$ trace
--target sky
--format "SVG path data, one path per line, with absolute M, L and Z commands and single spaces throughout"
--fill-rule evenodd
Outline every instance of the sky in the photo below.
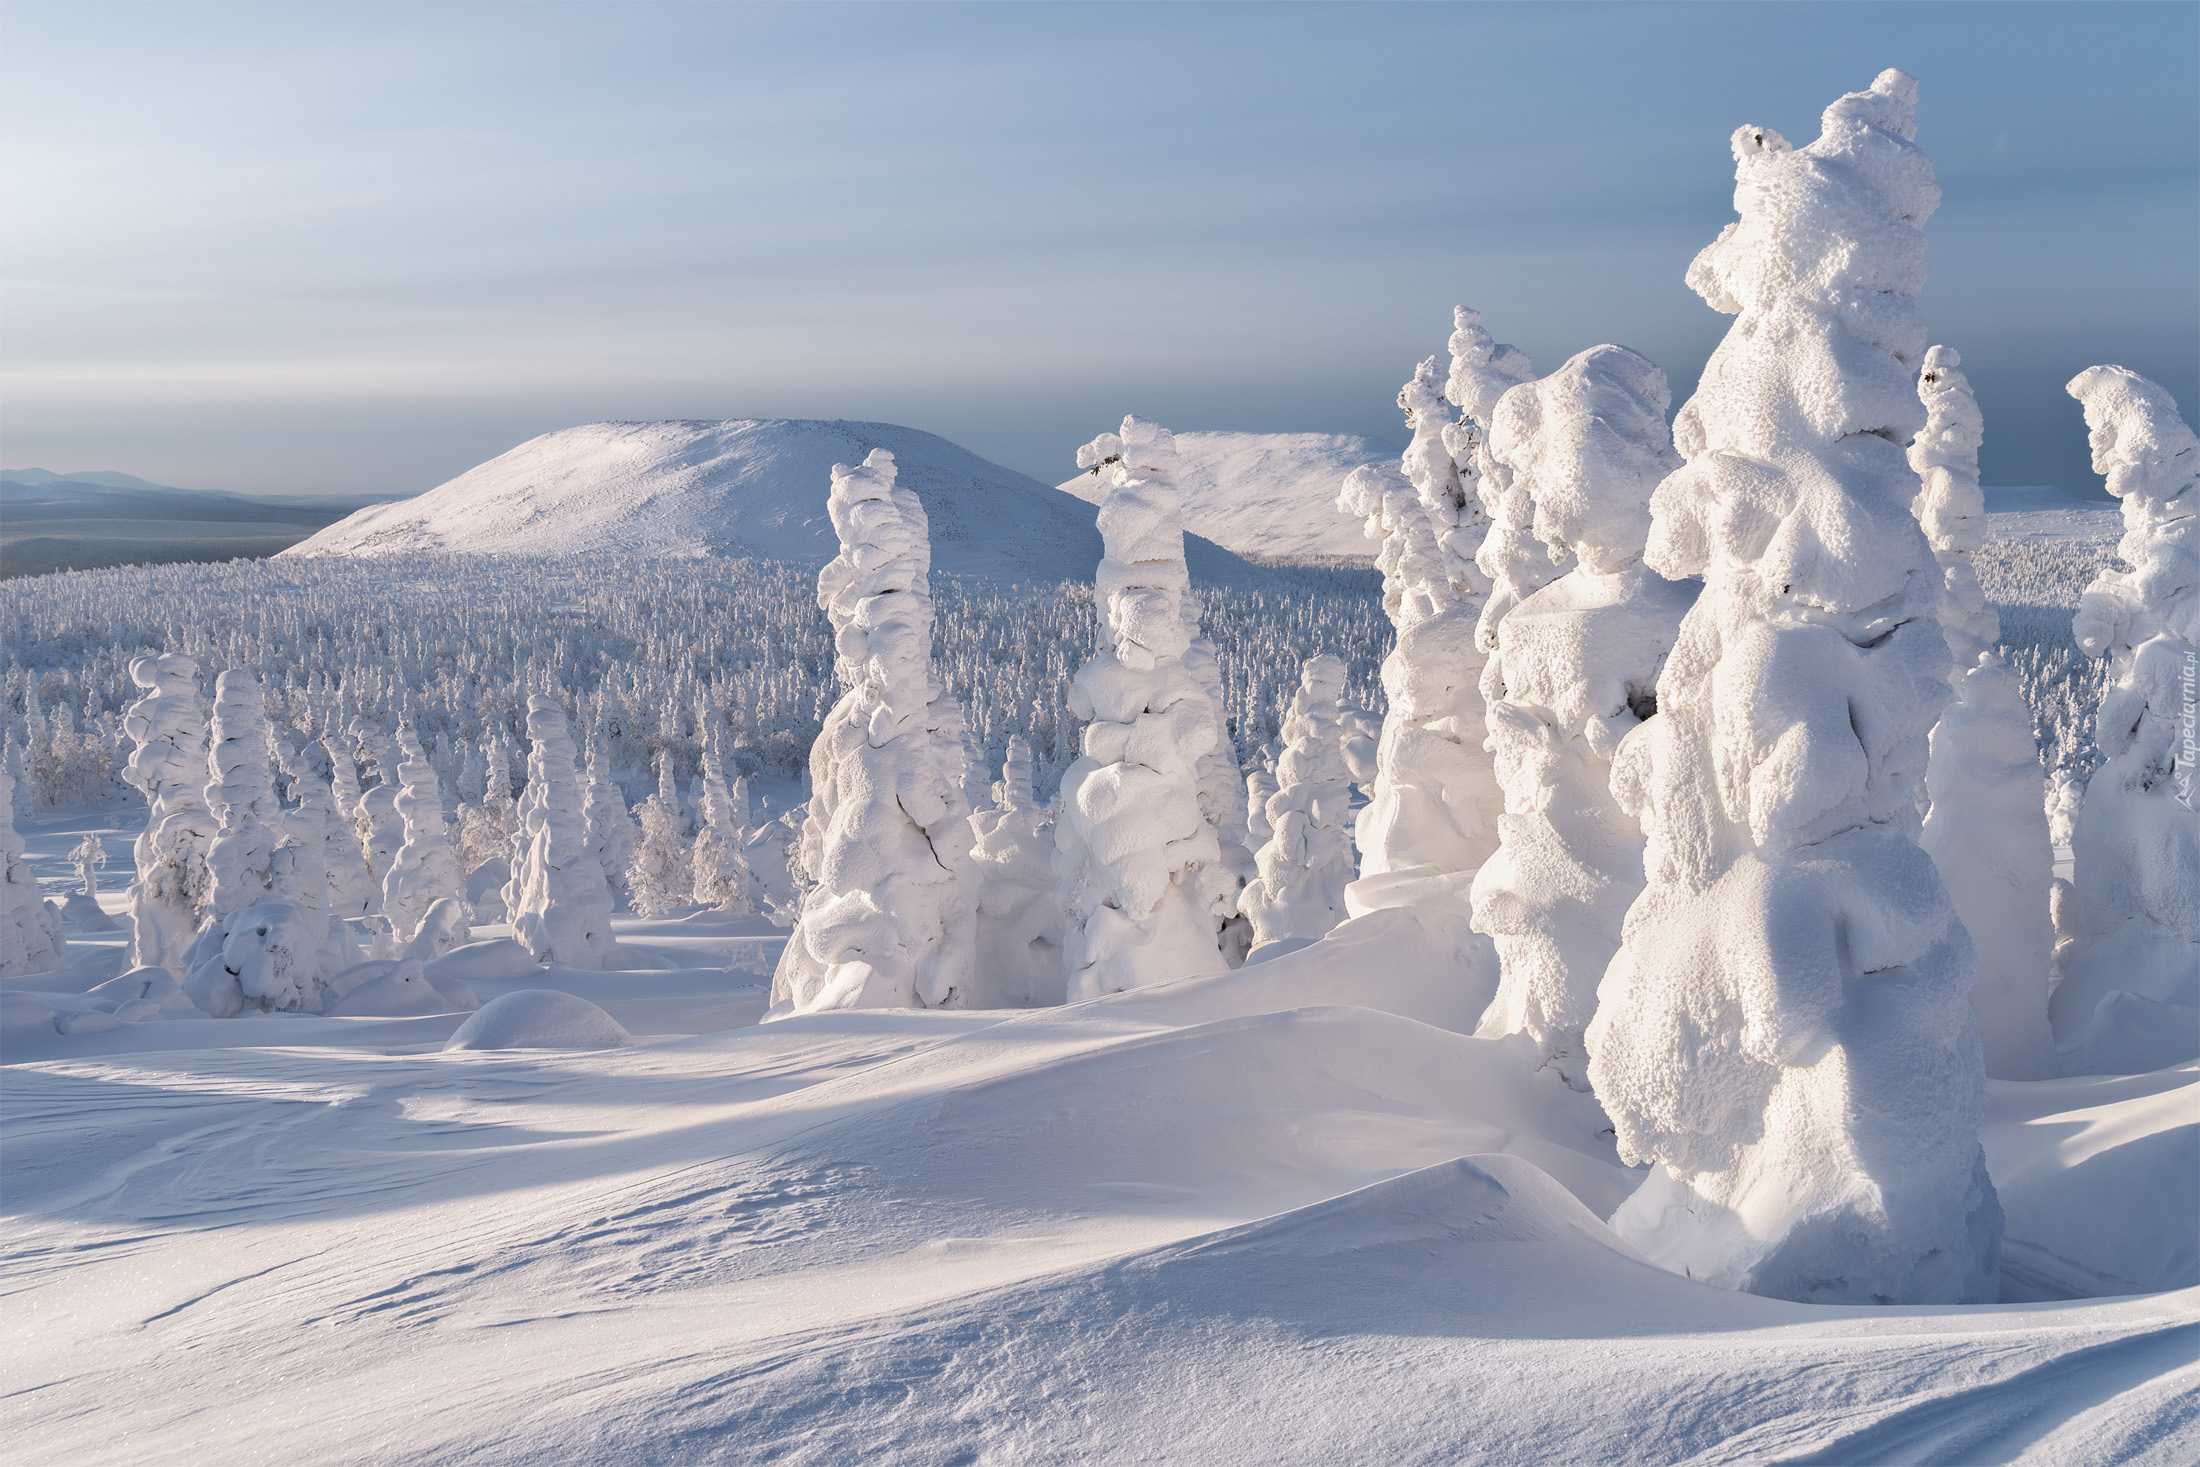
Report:
M 126 471 L 157 482 L 253 493 L 418 493 L 540 432 L 600 418 L 826 417 L 924 427 L 1048 483 L 1071 476 L 1075 448 L 1132 410 L 1182 429 L 1357 432 L 1404 442 L 1394 395 L 1464 301 L 1545 370 L 1604 340 L 1630 345 L 1667 367 L 1680 402 L 1728 324 L 1681 283 L 1690 258 L 1732 218 L 1732 130 L 1768 124 L 1802 145 L 1826 103 L 1896 65 L 1921 78 L 1920 137 L 1944 189 L 1924 306 L 1935 339 L 1958 347 L 1986 414 L 1985 480 L 2097 491 L 2068 377 L 2103 360 L 2155 377 L 2192 413 L 2200 393 L 2200 7 L 2185 3 L 1272 4 L 11 4 L 0 7 L 0 467 Z

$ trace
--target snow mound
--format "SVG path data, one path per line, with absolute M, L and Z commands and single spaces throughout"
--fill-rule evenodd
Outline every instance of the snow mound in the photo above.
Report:
M 541 435 L 415 498 L 363 509 L 283 553 L 291 556 L 378 555 L 425 552 L 559 556 L 606 552 L 652 557 L 744 556 L 823 564 L 840 548 L 825 507 L 834 463 L 860 463 L 874 447 L 893 452 L 904 485 L 916 491 L 930 520 L 935 570 L 1054 581 L 1088 579 L 1102 547 L 1093 519 L 1046 486 L 929 433 L 897 425 L 852 421 L 735 419 L 592 423 Z M 1223 583 L 1261 574 L 1232 554 L 1203 543 L 1192 561 L 1195 577 Z
M 1364 537 L 1360 520 L 1335 508 L 1339 487 L 1352 470 L 1369 465 L 1396 466 L 1399 448 L 1378 439 L 1349 434 L 1197 431 L 1175 434 L 1180 459 L 1178 471 L 1185 529 L 1244 557 L 1337 556 L 1372 563 L 1376 548 Z M 1061 484 L 1058 488 L 1096 506 L 1105 495 L 1106 484 L 1087 472 Z M 1202 573 L 1194 560 L 1195 579 Z
M 445 1051 L 520 1049 L 598 1050 L 623 1047 L 634 1042 L 627 1030 L 602 1009 L 584 999 L 552 990 L 522 989 L 492 999 L 464 1022 L 444 1045 Z

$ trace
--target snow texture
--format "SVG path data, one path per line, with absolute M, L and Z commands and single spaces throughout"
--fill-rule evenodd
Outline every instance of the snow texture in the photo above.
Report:
M 403 843 L 392 858 L 383 885 L 383 912 L 389 922 L 391 941 L 403 948 L 423 933 L 430 908 L 443 899 L 463 900 L 465 883 L 449 847 L 438 779 L 409 722 L 400 721 L 398 732 L 397 790 L 393 806 L 403 828 Z
M 1352 434 L 1186 431 L 1173 434 L 1178 448 L 1178 478 L 1185 529 L 1241 556 L 1257 559 L 1312 557 L 1367 562 L 1371 557 L 1357 520 L 1336 510 L 1337 485 L 1356 468 L 1396 463 L 1396 445 Z M 1058 489 L 1098 506 L 1107 487 L 1087 472 L 1058 485 Z
M 1916 82 L 1892 69 L 1825 109 L 1820 139 L 1799 150 L 1761 126 L 1735 133 L 1737 222 L 1695 259 L 1687 280 L 1715 309 L 1738 316 L 1674 424 L 1685 465 L 1657 488 L 1646 563 L 1664 575 L 1706 580 L 1657 685 L 1658 714 L 1618 751 L 1613 789 L 1646 826 L 1648 885 L 1631 909 L 1586 1038 L 1591 1085 L 1615 1125 L 1623 1159 L 1655 1163 L 1648 1181 L 1611 1219 L 1621 1235 L 1671 1270 L 1752 1292 L 1825 1303 L 1992 1301 L 2003 1222 L 1977 1139 L 1987 1088 L 1968 993 L 1976 977 L 1972 948 L 1930 860 L 1917 846 L 1928 729 L 1948 698 L 1949 654 L 1935 607 L 1942 578 L 1911 508 L 1920 484 L 1899 446 L 1925 425 L 1913 377 L 1926 345 L 1916 300 L 1927 273 L 1923 222 L 1940 200 L 1929 160 L 1914 146 Z
M 817 492 L 835 462 L 881 446 L 895 455 L 906 488 L 926 506 L 938 570 L 1052 582 L 1082 578 L 1101 550 L 1089 517 L 1071 498 L 931 434 L 897 425 L 849 421 L 741 419 L 718 421 L 598 422 L 541 435 L 413 499 L 367 507 L 282 553 L 287 556 L 386 555 L 423 552 L 545 556 L 612 553 L 648 557 L 751 556 L 819 564 L 839 548 Z M 1193 555 L 1202 582 L 1262 582 L 1265 573 L 1204 540 Z
M 1056 898 L 1052 859 L 1055 845 L 1053 823 L 1032 790 L 1033 761 L 1028 744 L 1020 736 L 1010 738 L 1000 780 L 992 788 L 993 805 L 972 813 L 972 857 L 983 884 L 977 915 L 978 970 L 1009 1006 L 1061 1004 L 1066 992 L 1063 919 Z
M 2066 1069 L 2078 1073 L 2146 1071 L 2200 1053 L 2200 719 L 2200 443 L 2166 390 L 2123 367 L 2095 366 L 2076 376 L 2067 390 L 2083 404 L 2095 470 L 2121 505 L 2125 531 L 2118 550 L 2128 569 L 2104 571 L 2085 591 L 2073 626 L 2086 656 L 2106 659 L 2112 681 L 2097 711 L 2095 736 L 2103 762 L 2087 784 L 2073 844 L 2079 932 L 2066 976 L 2053 994 L 2051 1016 Z
M 134 847 L 137 876 L 129 890 L 132 927 L 130 958 L 133 967 L 158 966 L 180 978 L 185 956 L 209 907 L 212 883 L 205 856 L 219 826 L 204 798 L 208 766 L 206 713 L 198 692 L 196 662 L 185 654 L 171 653 L 132 660 L 131 681 L 145 692 L 125 713 L 124 729 L 135 745 L 124 775 L 147 800 L 147 822 Z
M 1197 627 L 1188 596 L 1172 434 L 1152 421 L 1126 415 L 1119 433 L 1104 433 L 1078 451 L 1078 465 L 1096 473 L 1108 487 L 1097 518 L 1106 547 L 1095 578 L 1095 653 L 1071 681 L 1070 711 L 1085 723 L 1080 756 L 1064 776 L 1055 866 L 1064 921 L 1068 996 L 1075 1001 L 1225 967 L 1223 927 L 1234 919 L 1242 877 L 1226 860 L 1207 796 L 1221 794 L 1204 779 L 1220 733 L 1220 715 L 1208 687 L 1191 665 Z M 1241 792 L 1233 762 L 1230 784 Z
M 2053 879 L 2042 770 L 2020 682 L 1995 650 L 2000 624 L 1978 581 L 1971 559 L 1984 541 L 1985 502 L 1976 470 L 1984 423 L 1955 350 L 1934 345 L 1927 354 L 1918 387 L 1928 420 L 1909 449 L 1909 461 L 1923 482 L 1915 507 L 1943 575 L 1937 607 L 1952 658 L 1954 700 L 1932 728 L 1926 777 L 1927 813 L 1920 844 L 1931 855 L 1977 953 L 1978 981 L 1970 993 L 1990 1077 L 2031 1080 L 2057 1073 L 2046 1007 L 2054 942 L 2047 895 Z
M 585 797 L 563 708 L 556 696 L 539 692 L 530 697 L 527 724 L 531 744 L 526 802 L 522 815 L 522 859 L 512 882 L 517 897 L 510 919 L 516 936 L 540 962 L 601 969 L 612 965 L 616 951 L 611 929 L 612 898 L 603 872 L 590 848 L 584 812 Z
M 1578 1089 L 1588 1088 L 1584 1034 L 1596 1010 L 1598 985 L 1620 945 L 1623 916 L 1644 885 L 1640 821 L 1611 792 L 1611 767 L 1621 742 L 1655 713 L 1657 679 L 1697 587 L 1668 580 L 1643 564 L 1652 492 L 1679 462 L 1665 424 L 1671 393 L 1661 369 L 1628 348 L 1605 345 L 1582 352 L 1548 377 L 1508 390 L 1496 409 L 1488 443 L 1495 466 L 1509 475 L 1510 510 L 1569 572 L 1524 596 L 1502 619 L 1486 682 L 1491 750 L 1506 799 L 1499 850 L 1478 870 L 1471 893 L 1475 927 L 1493 939 L 1504 977 L 1478 1032 L 1488 1035 L 1525 1034 L 1542 1060 Z
M 772 990 L 772 1017 L 844 1008 L 997 1007 L 1005 998 L 975 965 L 978 876 L 970 855 L 972 834 L 963 791 L 962 714 L 933 673 L 927 517 L 915 493 L 899 484 L 894 453 L 876 448 L 857 466 L 833 464 L 829 508 L 843 550 L 819 575 L 818 598 L 835 628 L 836 670 L 845 692 L 829 715 L 811 753 L 812 793 L 800 851 L 808 886 L 799 920 L 781 955 Z
M 1240 904 L 1251 919 L 1256 944 L 1321 937 L 1345 919 L 1344 889 L 1356 875 L 1347 824 L 1352 779 L 1344 758 L 1342 713 L 1345 667 L 1339 658 L 1325 652 L 1302 662 L 1300 689 L 1295 693 L 1283 725 L 1284 748 L 1275 775 L 1277 787 L 1266 799 L 1262 818 L 1269 833 L 1258 854 L 1258 876 L 1244 891 Z

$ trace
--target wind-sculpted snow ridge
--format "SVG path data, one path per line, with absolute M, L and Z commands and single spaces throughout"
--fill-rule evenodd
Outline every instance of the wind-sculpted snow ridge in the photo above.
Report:
M 133 968 L 162 967 L 180 979 L 186 953 L 208 908 L 211 880 L 204 855 L 218 827 L 204 797 L 207 770 L 206 715 L 197 687 L 197 663 L 187 655 L 173 653 L 132 659 L 129 678 L 145 694 L 130 706 L 121 723 L 135 745 L 124 775 L 147 802 L 146 825 L 134 844 L 136 878 L 129 889 L 133 934 L 129 958 Z
M 1978 481 L 1977 456 L 1984 422 L 1954 349 L 1936 345 L 1928 351 L 1918 385 L 1928 418 L 1908 454 L 1923 483 L 1915 506 L 1942 572 L 1938 610 L 1951 655 L 1954 699 L 1931 731 L 1926 778 L 1928 809 L 1920 844 L 1932 856 L 1977 953 L 1978 980 L 1971 993 L 1989 1076 L 2031 1080 L 2056 1073 L 2046 1005 L 2054 941 L 2046 896 L 2053 879 L 2042 770 L 2020 681 L 1994 649 L 2001 629 L 1971 563 L 1982 542 L 1986 503 Z
M 1077 451 L 1080 468 L 1099 469 L 1109 488 L 1098 515 L 1106 550 L 1095 577 L 1095 652 L 1071 682 L 1070 711 L 1085 722 L 1081 755 L 1064 776 L 1056 862 L 1070 996 L 1075 1001 L 1222 968 L 1230 961 L 1224 945 L 1244 879 L 1225 857 L 1201 764 L 1221 738 L 1220 709 L 1192 664 L 1199 624 L 1189 608 L 1173 441 L 1167 428 L 1126 415 L 1119 433 L 1104 433 Z M 1240 779 L 1231 760 L 1229 783 Z
M 1088 512 L 1055 490 L 926 432 L 890 424 L 847 421 L 737 419 L 592 423 L 541 435 L 413 499 L 367 507 L 282 553 L 286 557 L 439 553 L 562 557 L 610 552 L 637 557 L 752 556 L 818 565 L 839 550 L 821 492 L 836 461 L 857 461 L 873 446 L 894 452 L 903 484 L 926 505 L 938 570 L 1053 582 L 1085 576 L 1101 549 Z M 1215 584 L 1266 584 L 1266 572 L 1203 540 L 1192 556 L 1198 579 Z
M 1502 800 L 1486 749 L 1486 708 L 1480 681 L 1487 655 L 1477 636 L 1492 584 L 1476 560 L 1492 529 L 1480 487 L 1491 462 L 1483 429 L 1503 392 L 1533 375 L 1524 354 L 1492 340 L 1473 310 L 1456 308 L 1449 387 L 1439 388 L 1435 357 L 1423 362 L 1398 396 L 1413 438 L 1396 473 L 1356 469 L 1340 492 L 1339 509 L 1364 517 L 1366 536 L 1383 540 L 1377 563 L 1385 578 L 1385 603 L 1398 639 L 1382 670 L 1388 702 L 1371 799 L 1354 827 L 1361 872 L 1347 896 L 1355 913 L 1403 901 L 1447 901 L 1464 908 L 1467 881 L 1495 847 Z M 1469 414 L 1455 420 L 1453 404 Z
M 1738 316 L 1673 428 L 1685 465 L 1657 488 L 1646 564 L 1668 577 L 1706 580 L 1657 685 L 1658 715 L 1620 745 L 1612 787 L 1647 828 L 1647 887 L 1630 910 L 1587 1037 L 1589 1077 L 1629 1160 L 1655 1163 L 1649 1179 L 1611 1220 L 1622 1236 L 1673 1271 L 1752 1292 L 1826 1303 L 1993 1301 L 2003 1220 L 1977 1139 L 1987 1091 L 1968 993 L 1976 977 L 1971 945 L 1917 836 L 1928 730 L 1947 699 L 1948 647 L 1935 609 L 1942 577 L 1910 508 L 1920 485 L 1900 446 L 1926 424 L 1913 379 L 1927 347 L 1916 299 L 1927 275 L 1923 221 L 1940 202 L 1929 159 L 1914 145 L 1916 82 L 1893 69 L 1825 109 L 1820 139 L 1799 150 L 1761 126 L 1735 132 L 1737 222 L 1695 259 L 1687 280 L 1715 309 Z
M 2084 407 L 2095 469 L 2122 505 L 2124 532 L 2119 551 L 2128 569 L 2104 571 L 2083 594 L 2073 628 L 2085 655 L 2104 660 L 2112 680 L 2097 712 L 2096 739 L 2103 761 L 2086 786 L 2074 846 L 2079 933 L 2067 974 L 2053 996 L 2051 1013 L 2066 1067 L 2078 1073 L 2143 1071 L 2200 1054 L 2200 743 L 2195 736 L 2195 709 L 2200 707 L 2200 443 L 2162 387 L 2121 367 L 2095 365 L 2068 384 Z
M 616 951 L 611 929 L 612 903 L 608 884 L 589 843 L 584 809 L 585 797 L 563 708 L 552 694 L 535 694 L 529 700 L 528 725 L 532 746 L 528 762 L 530 799 L 521 820 L 521 859 L 512 878 L 516 897 L 510 916 L 515 935 L 539 961 L 581 968 L 611 967 Z
M 898 484 L 894 454 L 875 448 L 858 467 L 832 466 L 830 510 L 843 550 L 818 576 L 818 598 L 835 627 L 836 672 L 846 691 L 828 717 L 811 755 L 812 789 L 799 855 L 808 891 L 773 980 L 771 1018 L 846 1008 L 1000 1007 L 999 977 L 975 970 L 978 878 L 970 853 L 972 833 L 963 793 L 962 714 L 931 671 L 933 628 L 926 515 L 915 494 Z
M 1309 557 L 1368 562 L 1372 557 L 1355 515 L 1341 513 L 1336 506 L 1337 485 L 1358 467 L 1395 464 L 1399 449 L 1381 440 L 1348 434 L 1181 431 L 1174 434 L 1178 449 L 1178 478 L 1186 530 L 1236 554 L 1257 560 Z M 1106 493 L 1103 483 L 1087 471 L 1059 485 L 1059 489 L 1097 506 Z
M 1488 718 L 1497 775 L 1506 795 L 1499 850 L 1478 870 L 1472 892 L 1475 927 L 1494 940 L 1504 977 L 1479 1033 L 1524 1034 L 1570 1085 L 1587 1089 L 1583 1035 L 1596 1009 L 1598 986 L 1620 943 L 1623 917 L 1644 885 L 1641 823 L 1612 793 L 1611 768 L 1621 742 L 1655 714 L 1657 679 L 1698 587 L 1669 580 L 1642 564 L 1654 488 L 1678 464 L 1664 420 L 1671 393 L 1661 369 L 1627 348 L 1604 344 L 1579 354 L 1547 378 L 1512 388 L 1500 399 L 1489 439 L 1491 457 L 1511 475 L 1508 492 L 1531 507 L 1533 534 L 1569 572 L 1519 600 L 1499 624 Z

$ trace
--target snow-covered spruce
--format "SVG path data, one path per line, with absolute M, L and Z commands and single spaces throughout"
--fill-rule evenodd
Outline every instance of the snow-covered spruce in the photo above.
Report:
M 1065 996 L 1064 931 L 1053 875 L 1054 834 L 1048 812 L 1033 793 L 1033 760 L 1028 744 L 1019 736 L 1011 736 L 991 806 L 972 813 L 973 859 L 983 881 L 977 916 L 978 970 L 987 974 L 1007 1005 L 1061 1004 Z
M 325 877 L 315 860 L 310 870 L 300 870 L 298 846 L 276 792 L 264 698 L 257 676 L 247 669 L 228 669 L 217 680 L 209 743 L 209 777 L 204 796 L 218 827 L 207 851 L 211 915 L 219 919 L 241 908 L 271 902 L 287 902 L 318 909 L 326 900 Z M 308 888 L 308 877 L 319 889 Z
M 1954 699 L 1933 727 L 1926 775 L 1927 813 L 1920 844 L 1932 857 L 1976 950 L 1978 979 L 1971 993 L 1990 1077 L 2040 1079 L 2056 1072 L 2046 1007 L 2054 941 L 2047 899 L 2054 872 L 2043 797 L 2045 779 L 2020 681 L 1996 651 L 2000 622 L 1979 584 L 1971 557 L 1984 541 L 1985 506 L 1976 468 L 1984 423 L 1954 349 L 1935 345 L 1927 353 L 1918 388 L 1928 418 L 1908 454 L 1923 483 L 1914 507 L 1941 568 L 1938 611 L 1952 657 Z
M 592 735 L 588 741 L 586 755 L 584 814 L 589 849 L 605 875 L 616 906 L 631 907 L 631 892 L 627 880 L 636 842 L 636 827 L 618 784 L 611 778 L 602 741 Z
M 14 823 L 14 794 L 16 783 L 10 759 L 0 758 L 0 978 L 43 972 L 58 966 L 63 946 L 56 912 L 48 907 L 25 860 L 26 846 Z
M 531 743 L 520 863 L 514 875 L 514 899 L 511 918 L 515 936 L 541 962 L 600 969 L 613 965 L 616 952 L 611 927 L 612 900 L 605 876 L 589 846 L 584 811 L 585 798 L 563 707 L 555 696 L 538 692 L 530 697 L 527 728 Z
M 1516 603 L 1499 624 L 1493 663 L 1504 670 L 1488 715 L 1495 766 L 1507 800 L 1498 851 L 1480 868 L 1473 886 L 1474 926 L 1492 938 L 1501 959 L 1502 983 L 1480 1026 L 1483 1035 L 1526 1034 L 1544 1060 L 1577 1089 L 1588 1088 L 1584 1039 L 1605 971 L 1620 945 L 1623 918 L 1644 884 L 1642 827 L 1611 791 L 1611 767 L 1621 742 L 1654 713 L 1657 678 L 1697 589 L 1693 582 L 1670 582 L 1643 564 L 1653 490 L 1678 464 L 1664 418 L 1671 394 L 1662 370 L 1627 348 L 1605 345 L 1582 352 L 1548 377 L 1505 393 L 1491 423 L 1490 451 L 1510 476 L 1510 494 L 1531 502 L 1531 533 L 1574 568 Z
M 1686 465 L 1658 487 L 1646 563 L 1664 575 L 1706 580 L 1658 683 L 1658 713 L 1616 758 L 1613 789 L 1646 824 L 1648 886 L 1632 907 L 1586 1038 L 1590 1079 L 1627 1161 L 1656 1164 L 1611 1222 L 1653 1260 L 1699 1279 L 1777 1297 L 1826 1302 L 1956 1303 L 1996 1299 L 2002 1217 L 1978 1141 L 1987 1088 L 1968 992 L 1975 978 L 1972 946 L 1918 837 L 1927 733 L 1948 696 L 1949 655 L 1935 607 L 1941 576 L 1911 508 L 1920 484 L 1901 447 L 1925 424 L 1913 377 L 1927 344 L 1915 300 L 1927 274 L 1923 221 L 1939 202 L 1930 162 L 1914 145 L 1915 81 L 1892 70 L 1825 109 L 1820 139 L 1799 150 L 1761 126 L 1735 133 L 1737 222 L 1695 259 L 1687 280 L 1715 309 L 1738 316 L 1673 429 Z
M 1215 648 L 1203 633 L 1198 600 L 1186 593 L 1179 602 L 1187 637 L 1181 664 L 1201 691 L 1213 728 L 1213 741 L 1195 763 L 1201 815 L 1215 834 L 1221 869 L 1229 878 L 1214 877 L 1213 884 L 1221 889 L 1214 902 L 1221 916 L 1220 947 L 1227 965 L 1240 966 L 1254 941 L 1252 926 L 1240 907 L 1243 890 L 1256 871 L 1254 849 L 1250 839 L 1246 788 L 1224 710 L 1225 695 Z
M 134 845 L 136 876 L 128 890 L 132 931 L 130 961 L 133 967 L 162 967 L 180 978 L 186 955 L 208 910 L 212 884 L 204 856 L 218 826 L 204 799 L 208 768 L 206 713 L 198 692 L 196 661 L 181 653 L 135 658 L 130 667 L 132 682 L 145 692 L 125 713 L 124 728 L 136 745 L 124 775 L 147 799 L 147 820 Z
M 657 763 L 658 790 L 644 799 L 637 812 L 638 829 L 627 870 L 627 883 L 632 910 L 643 917 L 663 917 L 689 900 L 694 887 L 689 846 L 681 830 L 681 807 L 669 751 L 660 751 Z
M 758 905 L 776 926 L 789 927 L 798 919 L 804 890 L 797 871 L 801 829 L 807 815 L 807 804 L 789 810 L 749 832 L 744 841 L 744 858 L 754 882 Z
M 1277 790 L 1266 799 L 1264 814 L 1270 832 L 1258 854 L 1258 875 L 1242 896 L 1258 944 L 1321 937 L 1346 918 L 1343 891 L 1356 874 L 1346 823 L 1350 807 L 1351 774 L 1344 757 L 1341 702 L 1345 683 L 1345 664 L 1325 652 L 1303 661 L 1300 688 L 1294 696 L 1282 729 L 1285 746 L 1276 773 Z
M 738 779 L 729 790 L 723 767 L 723 749 L 715 729 L 703 741 L 697 835 L 692 851 L 693 901 L 728 914 L 747 916 L 754 911 L 754 891 L 744 849 L 750 803 L 745 782 Z
M 338 919 L 361 917 L 371 910 L 365 857 L 352 826 L 342 815 L 335 785 L 336 770 L 322 745 L 292 733 L 277 744 L 278 766 L 291 782 L 293 833 L 300 842 L 314 844 L 325 883 L 324 908 Z M 354 801 L 357 791 L 355 771 L 351 782 Z
M 1234 918 L 1240 879 L 1225 859 L 1202 797 L 1202 763 L 1220 732 L 1212 696 L 1185 661 L 1193 640 L 1183 604 L 1188 592 L 1173 438 L 1159 423 L 1127 415 L 1119 433 L 1103 434 L 1079 450 L 1078 467 L 1098 471 L 1109 487 L 1097 515 L 1105 550 L 1096 577 L 1096 652 L 1071 681 L 1070 711 L 1086 722 L 1082 753 L 1064 776 L 1055 865 L 1064 919 L 1068 998 L 1075 1001 L 1226 967 L 1223 930 Z
M 354 825 L 368 869 L 373 912 L 380 914 L 383 906 L 383 892 L 404 840 L 404 823 L 398 807 L 399 785 L 398 762 L 394 747 L 376 726 L 364 720 L 355 720 L 347 731 L 353 747 L 363 750 L 374 768 L 378 782 L 361 790 L 354 813 Z
M 812 794 L 800 852 L 811 885 L 774 977 L 770 1016 L 857 1007 L 995 1007 L 1007 998 L 975 964 L 975 916 L 979 883 L 971 861 L 969 811 L 963 798 L 962 714 L 931 670 L 933 617 L 928 580 L 929 544 L 926 516 L 914 492 L 897 484 L 893 454 L 875 448 L 860 466 L 834 465 L 828 507 L 843 549 L 819 574 L 818 596 L 835 629 L 836 670 L 846 691 L 826 719 L 811 756 Z
M 1478 432 L 1454 419 L 1430 357 L 1400 391 L 1399 402 L 1412 435 L 1399 476 L 1364 468 L 1347 477 L 1338 508 L 1366 519 L 1366 535 L 1384 541 L 1377 560 L 1385 579 L 1385 605 L 1398 635 L 1381 674 L 1388 701 L 1370 802 L 1355 824 L 1361 876 L 1347 895 L 1355 913 L 1404 902 L 1451 901 L 1463 907 L 1470 876 L 1495 848 L 1502 801 L 1486 749 L 1485 705 L 1479 682 L 1485 661 L 1476 630 L 1489 590 L 1489 579 L 1474 562 L 1491 526 L 1475 484 L 1483 449 Z M 1457 390 L 1488 412 L 1495 403 L 1489 388 L 1528 377 L 1527 361 L 1516 350 L 1490 342 L 1473 312 L 1459 308 L 1452 343 Z
M 2200 443 L 2166 390 L 2121 367 L 2095 366 L 2076 376 L 2067 390 L 2083 404 L 2095 469 L 2121 503 L 2125 530 L 2118 552 L 2129 569 L 2104 571 L 2083 593 L 2073 632 L 2088 657 L 2107 658 L 2112 682 L 2097 712 L 2095 739 L 2104 761 L 2088 782 L 2076 823 L 2073 858 L 2079 929 L 2068 971 L 2053 995 L 2051 1013 L 2066 1068 L 2078 1074 L 2151 1070 L 2200 1054 L 2200 813 L 2200 737 L 2193 710 L 2200 705 Z
M 383 885 L 383 912 L 390 925 L 389 942 L 406 947 L 422 934 L 431 908 L 444 899 L 463 901 L 464 883 L 449 847 L 441 801 L 439 780 L 409 721 L 399 721 L 396 811 L 403 823 L 404 841 L 392 860 Z

